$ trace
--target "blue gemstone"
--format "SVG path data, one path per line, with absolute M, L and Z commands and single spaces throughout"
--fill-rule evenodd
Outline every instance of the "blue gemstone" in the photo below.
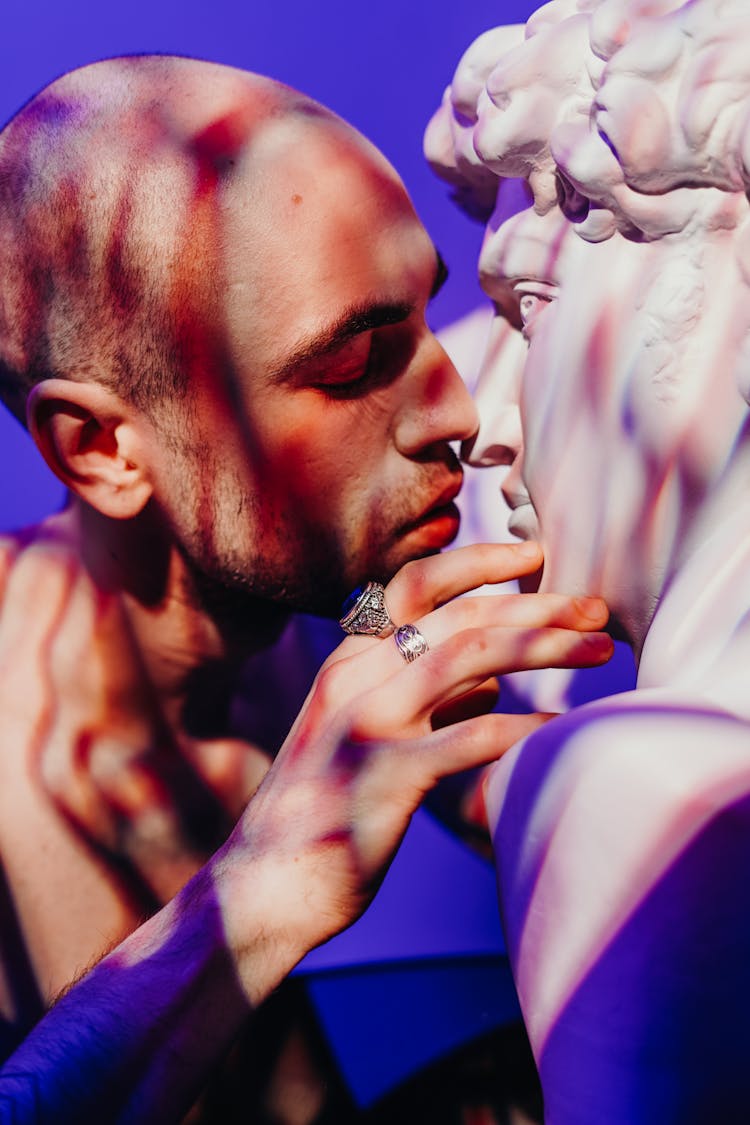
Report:
M 359 586 L 347 597 L 342 606 L 341 617 L 346 617 L 348 613 L 352 610 L 364 592 L 365 586 Z

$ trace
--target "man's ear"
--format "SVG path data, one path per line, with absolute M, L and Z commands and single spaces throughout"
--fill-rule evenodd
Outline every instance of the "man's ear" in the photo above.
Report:
M 118 519 L 132 518 L 140 512 L 152 494 L 152 484 L 142 430 L 146 425 L 145 419 L 113 392 L 98 384 L 50 378 L 36 385 L 29 394 L 27 405 L 27 422 L 29 430 L 49 467 L 68 488 L 104 515 Z

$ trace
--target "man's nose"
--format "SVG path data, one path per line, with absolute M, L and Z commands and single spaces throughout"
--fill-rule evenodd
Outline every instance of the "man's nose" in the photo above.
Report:
M 475 392 L 475 401 L 479 416 L 479 429 L 475 436 L 462 444 L 461 459 L 472 465 L 480 467 L 512 464 L 520 451 L 522 444 L 522 432 L 519 399 L 521 378 L 527 352 L 526 344 L 518 331 L 502 318 L 497 318 L 493 325 Z
M 396 424 L 395 437 L 397 447 L 406 457 L 423 453 L 432 446 L 444 445 L 451 441 L 465 442 L 478 431 L 478 415 L 474 402 L 462 378 L 437 339 L 432 333 L 428 333 L 420 344 L 418 353 L 414 358 L 415 369 L 411 384 L 412 392 L 399 413 Z

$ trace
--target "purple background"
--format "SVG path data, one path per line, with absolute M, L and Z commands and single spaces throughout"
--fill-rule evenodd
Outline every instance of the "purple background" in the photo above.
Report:
M 362 4 L 352 0 L 287 0 L 283 5 L 237 0 L 133 0 L 125 6 L 94 0 L 39 0 L 35 3 L 7 0 L 2 13 L 3 32 L 0 41 L 0 121 L 5 122 L 25 100 L 60 73 L 103 57 L 126 53 L 154 51 L 192 55 L 266 73 L 299 88 L 332 108 L 374 140 L 401 173 L 422 217 L 451 269 L 451 279 L 433 307 L 434 326 L 440 327 L 476 306 L 482 298 L 474 274 L 481 231 L 457 213 L 448 200 L 446 191 L 426 167 L 421 154 L 421 136 L 460 55 L 477 34 L 496 24 L 523 21 L 536 5 L 532 0 L 490 0 L 422 5 L 409 0 L 381 0 L 376 4 Z M 35 521 L 60 503 L 63 493 L 14 421 L 0 408 L 0 477 L 6 484 L 0 496 L 0 529 Z

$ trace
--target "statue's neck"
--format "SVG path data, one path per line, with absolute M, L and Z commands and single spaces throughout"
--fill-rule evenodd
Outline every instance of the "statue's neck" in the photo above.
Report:
M 643 644 L 638 677 L 639 687 L 675 688 L 737 713 L 750 715 L 750 693 L 746 690 L 750 651 L 750 490 L 745 482 L 745 495 L 738 499 L 729 486 L 706 511 L 702 511 L 684 545 L 679 563 L 666 581 Z

